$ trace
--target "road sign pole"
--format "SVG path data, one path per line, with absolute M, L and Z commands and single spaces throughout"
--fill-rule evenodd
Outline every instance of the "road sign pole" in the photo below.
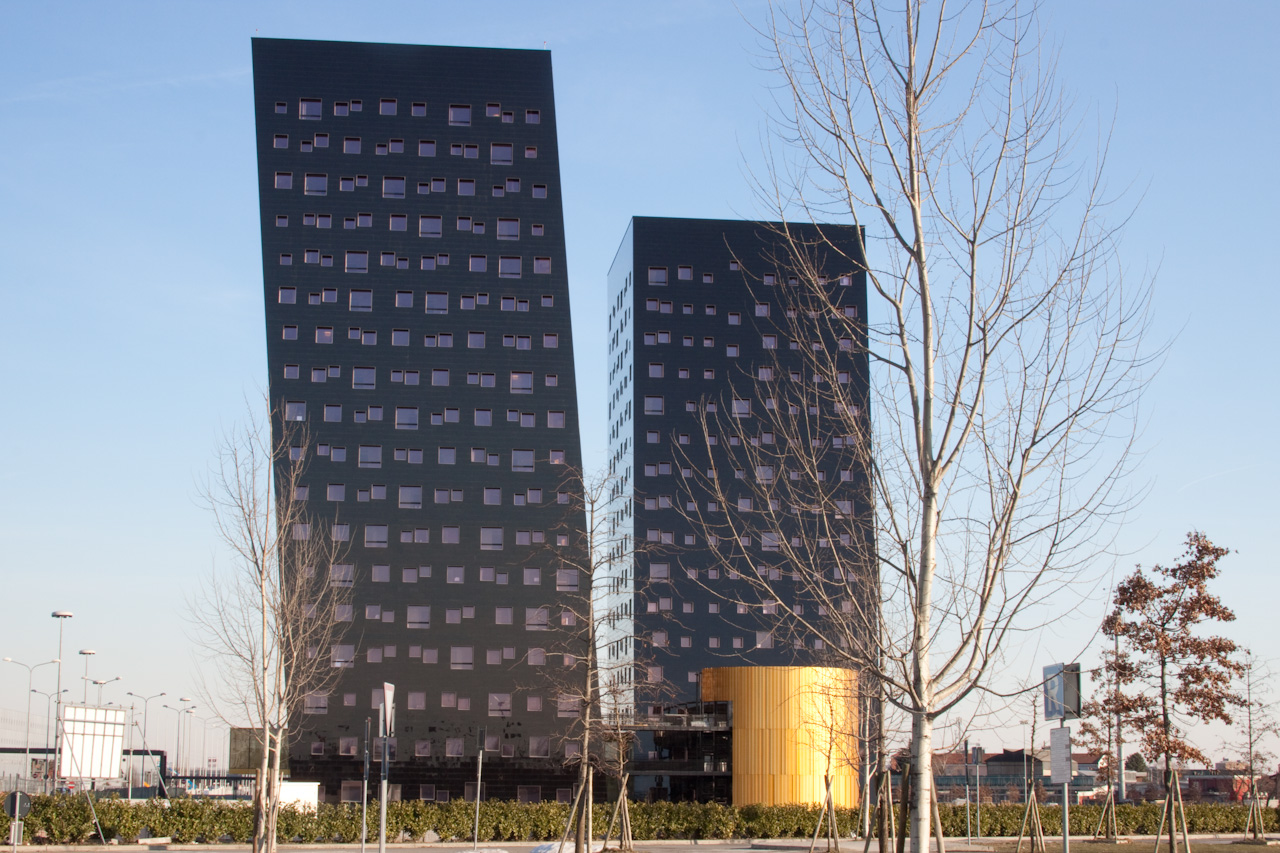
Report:
M 379 839 L 379 853 L 386 853 L 386 816 L 388 789 L 388 773 L 390 760 L 389 749 L 389 738 L 395 731 L 394 702 L 394 685 L 384 682 L 383 687 L 383 702 L 380 707 L 379 724 L 382 748 L 380 792 Z
M 367 716 L 364 734 L 364 754 L 361 811 L 361 853 L 365 853 L 367 834 L 367 809 L 368 783 L 370 759 L 370 718 Z
M 4 800 L 4 812 L 11 819 L 9 840 L 12 847 L 13 853 L 17 852 L 17 847 L 21 842 L 23 831 L 23 823 L 21 819 L 29 813 L 31 806 L 31 799 L 27 794 L 15 791 L 8 794 Z

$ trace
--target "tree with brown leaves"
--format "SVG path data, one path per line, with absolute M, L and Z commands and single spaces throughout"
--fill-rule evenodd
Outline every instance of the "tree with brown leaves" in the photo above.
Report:
M 1125 799 L 1123 756 L 1124 734 L 1140 704 L 1139 699 L 1125 691 L 1132 689 L 1136 676 L 1136 669 L 1128 653 L 1120 648 L 1117 637 L 1114 648 L 1104 650 L 1101 665 L 1092 673 L 1100 686 L 1091 700 L 1082 706 L 1080 737 L 1082 748 L 1099 755 L 1097 782 L 1110 786 L 1103 813 L 1100 818 L 1099 831 L 1105 829 L 1106 838 L 1114 838 L 1118 832 L 1115 811 L 1116 798 Z
M 1176 763 L 1208 763 L 1208 757 L 1190 740 L 1187 728 L 1192 723 L 1231 722 L 1231 709 L 1242 705 L 1231 684 L 1245 669 L 1237 658 L 1238 644 L 1223 636 L 1205 635 L 1206 626 L 1234 621 L 1236 615 L 1208 590 L 1208 584 L 1219 575 L 1218 561 L 1230 551 L 1214 545 L 1203 533 L 1193 531 L 1187 535 L 1186 548 L 1178 564 L 1137 569 L 1116 588 L 1113 612 L 1103 621 L 1103 634 L 1120 639 L 1122 649 L 1131 656 L 1133 683 L 1147 691 L 1128 695 L 1134 728 L 1139 731 L 1145 755 L 1162 757 L 1170 851 L 1177 850 L 1173 805 L 1176 800 Z

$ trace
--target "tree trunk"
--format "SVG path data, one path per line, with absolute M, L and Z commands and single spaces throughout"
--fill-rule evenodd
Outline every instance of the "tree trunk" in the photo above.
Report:
M 1165 762 L 1164 773 L 1167 809 L 1169 816 L 1169 853 L 1177 853 L 1176 833 L 1177 829 L 1176 823 L 1178 811 L 1175 805 L 1177 801 L 1172 763 L 1172 755 L 1168 747 L 1170 742 L 1171 722 L 1169 706 L 1169 693 L 1167 679 L 1167 662 L 1162 660 L 1160 666 L 1160 694 L 1162 710 L 1162 730 L 1165 747 Z
M 892 806 L 891 785 L 889 774 L 882 750 L 879 762 L 877 800 L 877 829 L 878 851 L 890 851 L 890 827 Z
M 262 731 L 261 746 L 262 750 L 253 798 L 254 822 L 253 853 L 268 853 L 266 827 L 268 816 L 269 790 L 271 786 L 269 777 L 270 771 L 271 740 L 269 729 L 265 725 Z
M 277 830 L 280 802 L 280 787 L 282 776 L 280 763 L 283 734 L 283 729 L 279 729 L 273 736 L 272 740 L 271 765 L 269 772 L 270 786 L 267 792 L 266 806 L 267 810 L 267 815 L 263 853 L 276 853 L 277 845 Z
M 910 770 L 912 785 L 910 804 L 910 819 L 909 830 L 912 853 L 928 853 L 929 847 L 933 773 L 931 749 L 932 735 L 932 719 L 925 714 L 917 714 L 914 718 L 912 728 L 912 764 Z
M 912 853 L 928 853 L 928 845 L 933 783 L 932 756 L 932 712 L 934 688 L 930 662 L 930 644 L 934 569 L 936 556 L 937 516 L 937 496 L 933 483 L 932 461 L 927 455 L 932 453 L 930 397 L 926 393 L 922 429 L 922 462 L 924 487 L 918 584 L 916 594 L 912 645 L 913 699 L 911 748 L 913 785 L 909 828 L 903 828 L 910 833 Z M 926 345 L 926 372 L 930 372 L 929 349 Z
M 896 830 L 895 847 L 897 853 L 905 853 L 905 849 L 908 825 L 910 821 L 909 816 L 910 803 L 912 799 L 912 784 L 914 777 L 913 767 L 909 764 L 904 766 L 901 775 L 901 783 L 900 802 L 901 818 Z

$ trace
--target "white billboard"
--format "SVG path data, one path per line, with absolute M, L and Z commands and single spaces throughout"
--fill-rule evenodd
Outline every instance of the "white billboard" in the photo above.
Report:
M 59 769 L 62 778 L 108 779 L 120 777 L 126 727 L 126 712 L 122 709 L 85 706 L 63 705 L 61 725 L 63 735 Z

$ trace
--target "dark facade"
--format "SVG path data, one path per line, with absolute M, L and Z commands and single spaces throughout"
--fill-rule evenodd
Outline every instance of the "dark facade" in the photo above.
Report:
M 358 799 L 366 718 L 377 722 L 377 690 L 385 682 L 396 684 L 397 728 L 389 779 L 404 799 L 463 797 L 475 773 L 479 730 L 486 729 L 486 796 L 550 800 L 570 787 L 560 738 L 567 722 L 543 673 L 556 630 L 557 604 L 576 582 L 556 576 L 552 549 L 582 547 L 566 534 L 565 471 L 581 464 L 550 54 L 546 52 L 254 39 L 253 52 L 270 394 L 277 439 L 305 424 L 307 468 L 302 493 L 320 532 L 331 528 L 350 545 L 345 562 L 328 568 L 332 582 L 352 588 L 345 641 L 329 651 L 341 683 L 293 723 L 292 778 L 323 781 L 326 799 Z
M 752 448 L 782 448 L 786 437 L 773 435 L 777 409 L 804 399 L 812 379 L 798 346 L 820 346 L 845 360 L 847 391 L 866 418 L 867 368 L 864 331 L 856 341 L 837 341 L 818 324 L 803 342 L 796 340 L 796 276 L 807 275 L 827 287 L 835 304 L 850 317 L 866 317 L 866 282 L 861 240 L 856 227 L 634 217 L 610 270 L 610 469 L 623 496 L 612 519 L 618 536 L 631 535 L 635 543 L 612 555 L 610 594 L 603 602 L 617 616 L 603 641 L 605 661 L 634 661 L 635 700 L 641 714 L 663 703 L 700 701 L 699 680 L 703 668 L 742 665 L 793 666 L 828 662 L 821 643 L 778 621 L 779 608 L 737 573 L 770 561 L 770 536 L 796 534 L 792 528 L 765 530 L 770 514 L 750 513 L 750 499 L 762 501 L 761 468 L 750 465 Z M 845 435 L 823 434 L 826 498 L 848 518 L 869 519 L 864 448 Z M 721 526 L 728 512 L 752 529 L 735 558 L 709 531 Z M 785 595 L 804 596 L 785 584 L 795 568 L 777 560 L 773 573 Z M 720 500 L 708 486 L 718 476 Z M 843 544 L 832 533 L 831 547 Z

